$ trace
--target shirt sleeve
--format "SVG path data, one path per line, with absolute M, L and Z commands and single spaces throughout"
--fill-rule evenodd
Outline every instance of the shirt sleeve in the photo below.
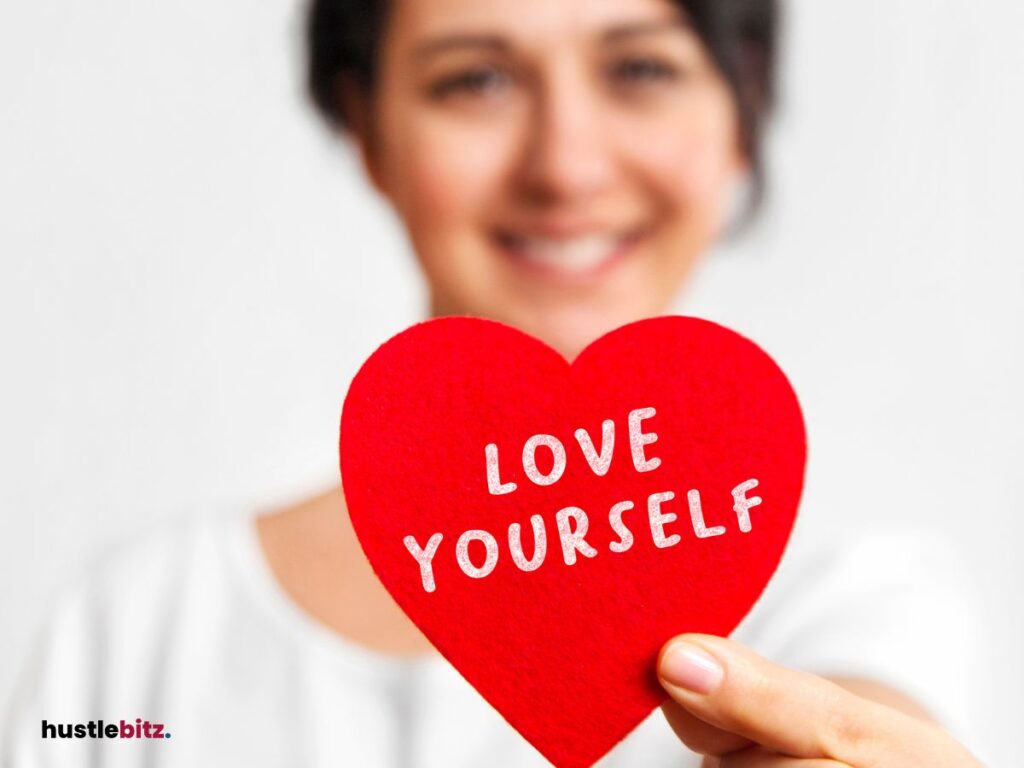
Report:
M 15 690 L 4 724 L 0 759 L 4 768 L 59 768 L 94 764 L 94 761 L 83 763 L 86 752 L 80 739 L 43 738 L 44 723 L 86 723 L 95 718 L 96 676 L 100 674 L 95 624 L 91 617 L 89 589 L 77 588 L 64 595 L 57 603 L 36 635 L 28 657 L 19 674 Z
M 148 740 L 74 733 L 62 739 L 58 726 L 79 726 L 119 725 L 122 717 L 133 726 L 137 717 L 147 718 L 155 715 L 166 639 L 176 619 L 177 595 L 185 576 L 191 528 L 159 529 L 123 544 L 111 544 L 84 568 L 57 599 L 37 635 L 19 675 L 0 735 L 0 766 L 6 768 L 78 768 L 101 765 L 110 768 L 153 763 Z
M 966 573 L 952 545 L 929 532 L 890 528 L 812 544 L 798 528 L 776 577 L 733 636 L 779 664 L 825 676 L 855 677 L 885 685 L 911 698 L 967 747 L 978 754 L 974 716 L 979 678 L 985 672 L 979 652 L 983 635 Z

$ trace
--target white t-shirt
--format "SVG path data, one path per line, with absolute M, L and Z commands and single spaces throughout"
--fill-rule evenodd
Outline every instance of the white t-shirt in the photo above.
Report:
M 441 656 L 405 661 L 348 642 L 302 611 L 281 589 L 264 558 L 251 513 L 207 514 L 186 526 L 156 530 L 75 587 L 57 606 L 26 667 L 6 725 L 3 765 L 15 768 L 54 766 L 247 766 L 356 766 L 360 768 L 523 768 L 549 764 L 492 709 Z M 733 637 L 779 663 L 820 673 L 858 676 L 885 683 L 912 696 L 969 746 L 975 625 L 946 548 L 913 532 L 867 535 L 830 544 L 811 539 L 798 525 L 776 577 Z M 698 765 L 700 760 L 682 747 L 657 710 L 598 765 L 678 768 Z M 42 720 L 53 726 L 97 722 L 136 725 L 136 719 L 162 725 L 164 739 L 42 738 Z

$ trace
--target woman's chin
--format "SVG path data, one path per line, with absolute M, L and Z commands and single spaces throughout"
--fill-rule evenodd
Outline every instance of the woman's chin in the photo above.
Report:
M 432 315 L 466 315 L 482 317 L 504 323 L 532 336 L 554 349 L 567 360 L 571 362 L 588 346 L 602 336 L 626 324 L 657 314 L 652 306 L 627 308 L 621 302 L 612 305 L 603 301 L 580 302 L 564 301 L 556 305 L 549 302 L 495 303 L 478 301 L 474 302 L 433 302 Z
M 566 360 L 572 361 L 588 346 L 605 334 L 633 320 L 640 319 L 640 314 L 635 317 L 621 314 L 592 311 L 563 311 L 554 313 L 545 313 L 531 317 L 522 323 L 512 323 L 522 330 L 537 338 L 560 353 Z

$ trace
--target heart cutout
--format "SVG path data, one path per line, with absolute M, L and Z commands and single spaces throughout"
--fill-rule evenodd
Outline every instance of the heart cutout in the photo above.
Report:
M 667 698 L 655 675 L 655 660 L 663 642 L 684 631 L 728 635 L 753 606 L 777 567 L 792 529 L 802 489 L 806 454 L 805 430 L 797 397 L 781 369 L 755 343 L 715 323 L 690 317 L 664 317 L 636 322 L 609 333 L 586 348 L 571 365 L 542 342 L 498 322 L 463 317 L 438 319 L 415 325 L 386 342 L 366 361 L 350 385 L 341 418 L 340 461 L 347 508 L 361 545 L 383 585 L 447 660 L 546 758 L 562 768 L 591 765 Z

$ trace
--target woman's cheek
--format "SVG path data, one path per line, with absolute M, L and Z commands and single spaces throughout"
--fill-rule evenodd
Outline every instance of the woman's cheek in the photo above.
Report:
M 404 190 L 404 210 L 417 225 L 437 233 L 442 230 L 463 230 L 458 233 L 451 231 L 449 235 L 462 234 L 481 226 L 480 211 L 487 208 L 487 201 L 494 200 L 500 189 L 502 174 L 502 159 L 506 154 L 505 145 L 480 126 L 455 126 L 448 120 L 425 125 L 405 143 L 405 178 L 399 180 L 399 188 Z
M 658 119 L 634 124 L 629 145 L 634 148 L 633 164 L 642 168 L 649 185 L 665 206 L 675 214 L 697 215 L 700 211 L 715 212 L 721 207 L 738 166 L 738 132 L 734 113 L 728 101 L 709 94 L 707 98 L 662 115 Z
M 502 149 L 493 142 L 464 130 L 454 130 L 449 125 L 435 130 L 419 132 L 403 144 L 404 176 L 398 183 L 401 199 L 399 209 L 412 241 L 415 254 L 426 274 L 433 300 L 441 303 L 435 308 L 448 313 L 485 314 L 492 311 L 501 298 L 501 290 L 495 294 L 494 260 L 487 258 L 486 234 L 502 187 L 501 171 L 495 162 Z
M 729 169 L 732 165 L 729 149 L 713 131 L 689 133 L 682 141 L 677 139 L 673 146 L 673 151 L 667 156 L 658 158 L 652 168 L 657 170 L 661 187 L 672 197 L 677 205 L 687 209 L 700 208 L 717 202 L 723 195 L 729 179 Z

